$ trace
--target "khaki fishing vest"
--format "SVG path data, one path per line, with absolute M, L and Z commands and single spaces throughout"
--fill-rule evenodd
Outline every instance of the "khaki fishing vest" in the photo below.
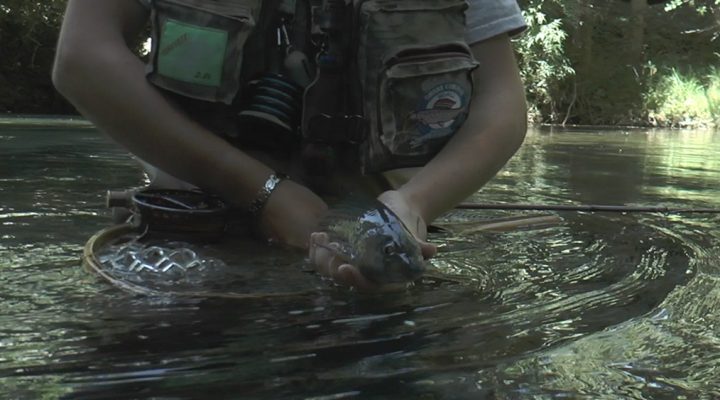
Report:
M 152 0 L 152 47 L 147 69 L 148 81 L 167 92 L 237 111 L 243 107 L 251 84 L 264 74 L 271 73 L 291 80 L 302 89 L 301 114 L 294 130 L 300 142 L 354 147 L 363 173 L 424 165 L 439 151 L 466 120 L 473 91 L 471 72 L 477 65 L 464 39 L 466 2 L 461 0 Z M 263 135 L 259 132 L 243 132 L 244 135 Z

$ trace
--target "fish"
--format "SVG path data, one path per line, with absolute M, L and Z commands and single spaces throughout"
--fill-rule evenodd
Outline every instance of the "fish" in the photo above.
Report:
M 427 265 L 418 242 L 397 215 L 380 201 L 374 200 L 363 208 L 356 205 L 340 204 L 330 209 L 320 222 L 320 229 L 328 234 L 329 241 L 339 244 L 338 249 L 322 246 L 333 252 L 345 262 L 356 266 L 365 278 L 377 284 L 392 284 L 412 282 L 420 278 L 427 269 Z

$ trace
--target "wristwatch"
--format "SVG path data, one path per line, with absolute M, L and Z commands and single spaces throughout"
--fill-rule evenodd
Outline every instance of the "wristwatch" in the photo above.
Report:
M 254 199 L 249 206 L 248 211 L 251 216 L 257 218 L 267 203 L 272 193 L 281 181 L 288 178 L 287 175 L 280 173 L 272 173 L 269 177 L 259 191 Z

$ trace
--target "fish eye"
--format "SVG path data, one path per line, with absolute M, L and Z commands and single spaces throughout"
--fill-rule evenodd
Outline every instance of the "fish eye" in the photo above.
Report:
M 395 253 L 395 246 L 392 244 L 387 244 L 383 249 L 384 254 L 386 255 L 390 255 Z

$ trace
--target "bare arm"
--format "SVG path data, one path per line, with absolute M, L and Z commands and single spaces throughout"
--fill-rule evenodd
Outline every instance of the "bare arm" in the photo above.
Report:
M 145 78 L 144 65 L 129 49 L 128 43 L 137 36 L 147 20 L 147 11 L 137 2 L 129 0 L 70 0 L 59 39 L 53 80 L 58 90 L 72 102 L 84 116 L 134 154 L 176 177 L 218 194 L 235 206 L 247 207 L 272 171 L 269 167 L 249 156 L 194 122 L 172 106 Z M 304 247 L 318 215 L 327 207 L 321 199 L 305 188 L 292 182 L 282 182 L 267 204 L 262 220 L 264 233 L 290 244 Z
M 473 52 L 480 65 L 474 72 L 474 94 L 468 118 L 460 130 L 437 156 L 398 190 L 413 212 L 428 223 L 475 192 L 494 176 L 518 149 L 524 139 L 526 131 L 526 107 L 524 90 L 508 35 L 501 35 L 472 45 Z M 419 234 L 424 238 L 424 231 Z

